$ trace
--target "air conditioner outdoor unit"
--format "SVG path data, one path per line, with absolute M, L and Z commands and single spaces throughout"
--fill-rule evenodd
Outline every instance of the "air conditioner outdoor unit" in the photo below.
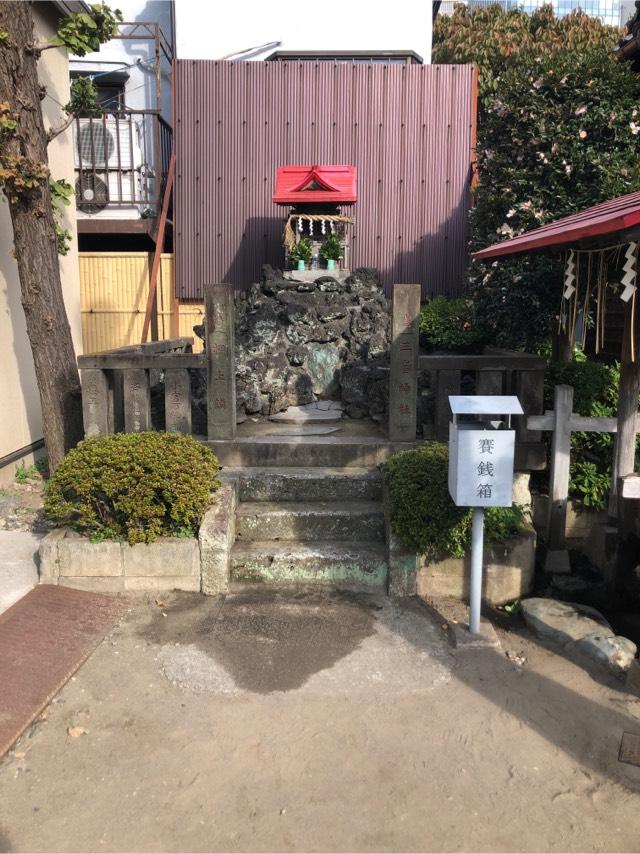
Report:
M 132 171 L 121 172 L 108 170 L 99 173 L 85 172 L 77 173 L 75 188 L 77 215 L 79 219 L 136 219 L 142 216 L 142 206 L 133 200 L 140 199 L 141 194 L 139 173 Z
M 132 116 L 124 116 L 120 118 L 110 117 L 80 118 L 74 125 L 74 153 L 75 167 L 84 170 L 92 170 L 114 169 L 127 171 L 141 168 L 142 158 L 138 137 L 138 128 Z

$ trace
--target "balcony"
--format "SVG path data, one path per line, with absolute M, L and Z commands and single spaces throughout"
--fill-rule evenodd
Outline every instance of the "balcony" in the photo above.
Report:
M 73 136 L 78 233 L 145 234 L 153 236 L 162 201 L 162 196 L 167 176 L 172 143 L 172 128 L 156 110 L 124 110 L 91 117 L 79 117 L 74 120 Z

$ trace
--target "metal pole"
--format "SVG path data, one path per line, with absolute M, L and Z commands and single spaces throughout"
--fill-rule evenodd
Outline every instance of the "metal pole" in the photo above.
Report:
M 484 508 L 474 508 L 472 518 L 471 572 L 470 585 L 470 598 L 469 631 L 473 634 L 480 634 L 480 629 L 481 596 L 482 590 L 483 548 L 484 526 Z

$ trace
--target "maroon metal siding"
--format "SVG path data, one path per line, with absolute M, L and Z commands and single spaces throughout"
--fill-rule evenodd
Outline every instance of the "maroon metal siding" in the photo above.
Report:
M 424 294 L 460 293 L 467 258 L 466 233 L 475 104 L 472 66 L 379 65 L 296 62 L 240 62 L 185 60 L 176 62 L 175 81 L 176 108 L 175 135 L 177 162 L 175 205 L 176 292 L 182 298 L 201 298 L 204 283 L 229 282 L 241 289 L 258 280 L 262 263 L 282 266 L 282 232 L 288 210 L 271 202 L 277 166 L 293 163 L 350 164 L 357 166 L 359 201 L 354 205 L 342 205 L 343 213 L 357 217 L 352 233 L 352 267 L 377 266 L 387 286 L 395 282 L 421 282 Z

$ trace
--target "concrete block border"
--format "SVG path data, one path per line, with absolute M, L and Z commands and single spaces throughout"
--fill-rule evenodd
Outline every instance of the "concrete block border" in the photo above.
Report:
M 391 530 L 388 492 L 386 484 L 383 488 L 383 500 L 385 512 L 385 534 L 389 572 L 388 581 L 388 594 L 397 597 L 449 597 L 464 601 L 468 600 L 470 572 L 469 564 L 470 555 L 460 558 L 451 558 L 430 564 L 424 557 L 401 545 Z M 532 588 L 535 567 L 536 533 L 532 525 L 527 522 L 521 535 L 503 544 L 485 544 L 482 598 L 491 605 L 503 604 L 526 596 Z
M 162 591 L 174 590 L 202 592 L 212 595 L 226 593 L 229 582 L 229 554 L 235 535 L 235 510 L 237 499 L 237 485 L 226 481 L 216 494 L 214 502 L 205 514 L 197 538 L 162 538 L 150 544 L 132 544 L 109 541 L 94 543 L 68 528 L 54 529 L 40 543 L 40 583 L 55 584 L 99 592 Z

